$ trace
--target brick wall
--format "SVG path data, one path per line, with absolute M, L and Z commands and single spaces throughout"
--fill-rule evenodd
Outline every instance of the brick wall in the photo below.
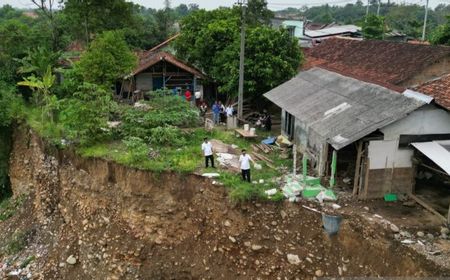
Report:
M 411 193 L 413 188 L 414 176 L 414 168 L 390 168 L 388 169 L 375 169 L 369 170 L 368 179 L 367 190 L 363 190 L 359 197 L 366 199 L 373 198 L 382 198 L 387 193 Z

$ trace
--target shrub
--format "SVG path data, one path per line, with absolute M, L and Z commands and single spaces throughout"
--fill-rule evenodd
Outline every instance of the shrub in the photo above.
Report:
M 111 111 L 115 109 L 115 102 L 113 102 L 110 94 L 102 88 L 94 84 L 84 83 L 79 87 L 77 92 L 74 93 L 73 98 L 67 99 L 63 104 L 63 109 L 61 113 L 61 122 L 66 131 L 67 137 L 70 139 L 79 141 L 83 145 L 92 143 L 109 135 L 110 131 L 107 124 Z
M 7 85 L 3 83 L 0 83 L 0 127 L 9 126 L 14 119 L 20 116 L 23 110 L 23 103 L 20 97 L 16 93 L 14 87 Z
M 161 96 L 152 97 L 152 100 L 145 103 L 149 109 L 127 108 L 123 110 L 122 117 L 122 133 L 125 138 L 131 136 L 149 140 L 153 137 L 153 140 L 148 142 L 159 143 L 168 142 L 164 140 L 159 141 L 151 135 L 159 133 L 163 134 L 172 133 L 175 131 L 169 128 L 164 133 L 161 129 L 153 130 L 159 127 L 175 126 L 178 127 L 188 127 L 197 126 L 199 119 L 197 109 L 191 107 L 189 103 L 176 96 Z
M 130 154 L 132 162 L 136 163 L 137 162 L 141 162 L 147 159 L 149 153 L 149 149 L 148 145 L 144 142 L 144 140 L 138 137 L 129 137 L 125 139 L 124 138 L 123 142 L 125 145 L 129 154 Z
M 6 246 L 5 252 L 10 255 L 16 254 L 23 250 L 27 245 L 28 243 L 28 239 L 27 234 L 28 233 L 19 231 L 13 234 L 10 239 Z
M 150 136 L 148 139 L 150 144 L 157 145 L 176 146 L 180 146 L 184 144 L 185 140 L 179 128 L 172 126 L 161 126 L 154 128 L 150 129 Z

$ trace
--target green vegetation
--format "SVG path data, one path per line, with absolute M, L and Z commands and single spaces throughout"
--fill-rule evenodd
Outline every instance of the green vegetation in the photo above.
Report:
M 30 233 L 19 231 L 13 234 L 7 242 L 6 246 L 0 251 L 0 255 L 5 254 L 9 255 L 13 255 L 18 253 L 24 249 L 27 246 L 28 242 L 28 234 Z
M 30 256 L 28 257 L 21 263 L 19 267 L 22 269 L 26 267 L 37 258 L 34 256 Z
M 238 88 L 240 38 L 240 9 L 228 8 L 221 8 L 211 11 L 199 10 L 184 18 L 181 22 L 181 32 L 175 44 L 177 54 L 206 72 L 219 84 L 219 91 L 232 97 L 236 96 Z M 302 55 L 296 39 L 291 37 L 286 30 L 276 30 L 269 26 L 260 23 L 256 14 L 262 15 L 261 21 L 265 21 L 264 18 L 267 8 L 264 4 L 258 11 L 254 11 L 253 21 L 249 22 L 246 40 L 245 91 L 248 96 L 256 97 L 294 76 L 302 61 Z
M 80 143 L 82 145 L 90 144 L 105 138 L 109 135 L 109 131 L 107 123 L 111 113 L 116 107 L 116 103 L 112 101 L 111 95 L 103 88 L 94 84 L 84 83 L 83 82 L 73 94 L 72 98 L 63 99 L 61 102 L 60 122 L 64 128 L 65 135 L 69 140 Z
M 80 74 L 83 76 L 85 82 L 101 85 L 108 87 L 120 78 L 131 73 L 132 69 L 136 66 L 137 58 L 130 50 L 126 43 L 122 32 L 112 31 L 107 31 L 98 36 L 92 43 L 87 51 L 83 53 L 79 61 L 76 65 Z
M 362 29 L 363 37 L 366 39 L 379 39 L 379 40 L 383 38 L 384 30 L 384 18 L 380 16 L 372 15 L 368 15 L 365 20 L 362 24 Z
M 16 211 L 23 203 L 25 198 L 24 197 L 20 197 L 16 198 L 8 197 L 10 198 L 5 198 L 0 201 L 0 222 L 4 221 L 8 219 L 14 215 Z
M 450 16 L 447 16 L 447 22 L 444 24 L 437 27 L 434 31 L 431 36 L 431 43 L 435 44 L 439 44 L 446 45 L 450 46 Z

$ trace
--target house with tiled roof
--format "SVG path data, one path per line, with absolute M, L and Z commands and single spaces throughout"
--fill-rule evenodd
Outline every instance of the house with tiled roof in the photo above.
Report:
M 118 94 L 129 97 L 132 96 L 136 99 L 143 98 L 144 94 L 150 91 L 165 89 L 173 90 L 174 93 L 181 94 L 188 90 L 193 94 L 197 91 L 198 95 L 203 96 L 205 90 L 203 84 L 207 77 L 202 71 L 183 61 L 168 51 L 165 51 L 169 43 L 176 39 L 177 34 L 157 46 L 147 51 L 142 52 L 138 54 L 138 64 L 131 74 L 117 85 Z
M 442 76 L 450 72 L 450 47 L 444 46 L 421 45 L 377 40 L 356 40 L 340 38 L 332 38 L 322 42 L 322 43 L 315 47 L 305 51 L 306 61 L 304 68 L 306 69 L 316 66 L 336 72 L 362 80 L 376 83 L 381 85 L 399 89 L 412 87 Z
M 425 94 L 434 98 L 435 103 L 444 108 L 450 111 L 450 73 L 449 73 L 441 77 L 424 83 L 416 87 L 415 86 L 415 90 Z M 450 67 L 448 71 L 450 72 Z

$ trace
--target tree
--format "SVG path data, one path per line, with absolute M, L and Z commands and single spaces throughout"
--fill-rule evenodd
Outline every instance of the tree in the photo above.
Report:
M 111 87 L 117 79 L 129 74 L 136 65 L 138 59 L 130 50 L 126 43 L 122 32 L 112 31 L 106 31 L 96 38 L 92 43 L 88 50 L 81 56 L 80 60 L 75 67 L 84 78 L 85 82 Z
M 55 20 L 55 6 L 57 1 L 53 0 L 31 0 L 32 3 L 35 4 L 42 13 L 48 20 L 52 36 L 52 47 L 54 51 L 56 51 L 59 45 L 59 38 L 57 30 L 57 28 Z
M 247 14 L 246 18 L 247 24 L 253 25 L 264 24 L 269 25 L 274 17 L 274 13 L 270 10 L 267 7 L 267 1 L 265 0 L 249 0 L 248 3 Z
M 69 31 L 72 33 L 74 39 L 83 39 L 86 43 L 90 42 L 91 36 L 108 30 L 112 30 L 135 27 L 137 26 L 137 15 L 136 7 L 133 3 L 123 0 L 63 0 L 64 7 L 63 12 L 65 15 L 68 22 Z
M 431 40 L 430 38 L 431 43 L 437 45 L 439 44 L 446 45 L 450 46 L 450 16 L 447 16 L 447 23 L 439 26 L 436 29 L 431 35 Z
M 19 65 L 20 64 L 16 61 L 12 58 L 19 58 L 24 56 L 27 48 L 30 42 L 29 34 L 30 30 L 28 26 L 17 19 L 10 19 L 0 23 L 0 38 L 1 42 L 0 47 L 0 81 L 14 82 L 15 78 L 16 70 Z
M 234 9 L 221 8 L 213 11 L 200 10 L 183 19 L 181 23 L 181 34 L 177 39 L 175 46 L 177 53 L 185 59 L 202 69 L 218 83 L 220 91 L 234 98 L 238 88 L 240 31 L 240 15 L 238 10 Z M 245 78 L 245 93 L 250 95 L 257 96 L 291 78 L 297 71 L 302 59 L 297 40 L 293 38 L 284 30 L 278 30 L 259 24 L 248 29 L 246 40 Z
M 27 55 L 23 58 L 17 61 L 22 65 L 18 69 L 18 73 L 23 74 L 36 74 L 39 76 L 44 76 L 49 66 L 52 68 L 56 65 L 61 53 L 59 52 L 54 52 L 44 47 L 39 47 L 35 49 L 31 49 L 27 51 Z
M 366 39 L 381 39 L 383 38 L 384 30 L 384 17 L 378 16 L 371 14 L 372 15 L 368 15 L 362 25 L 362 29 L 363 37 Z

